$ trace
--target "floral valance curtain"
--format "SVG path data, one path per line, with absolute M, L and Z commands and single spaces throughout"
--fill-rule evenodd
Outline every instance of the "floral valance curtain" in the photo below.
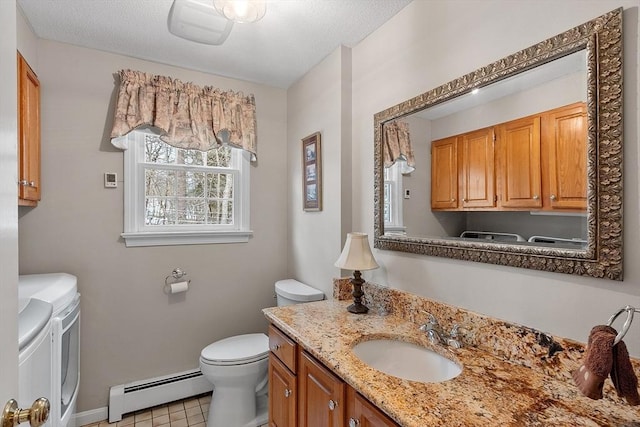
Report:
M 384 166 L 388 168 L 392 166 L 396 161 L 401 159 L 406 161 L 407 168 L 403 168 L 402 174 L 411 173 L 415 168 L 415 162 L 410 137 L 409 127 L 408 123 L 400 121 L 393 121 L 384 124 L 383 129 L 383 148 Z
M 209 86 L 201 87 L 175 79 L 131 70 L 120 70 L 120 83 L 111 138 L 114 145 L 122 149 L 127 149 L 126 138 L 120 138 L 138 127 L 150 126 L 160 130 L 160 139 L 170 145 L 180 148 L 206 151 L 217 148 L 224 144 L 243 149 L 251 153 L 251 161 L 257 160 L 256 119 L 255 99 L 252 94 L 245 96 L 241 92 L 223 91 Z

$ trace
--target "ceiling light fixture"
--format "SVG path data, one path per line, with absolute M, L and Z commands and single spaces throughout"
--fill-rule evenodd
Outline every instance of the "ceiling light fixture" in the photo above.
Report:
M 263 18 L 266 12 L 266 0 L 214 0 L 213 3 L 216 10 L 230 20 L 237 23 L 251 23 L 256 22 Z

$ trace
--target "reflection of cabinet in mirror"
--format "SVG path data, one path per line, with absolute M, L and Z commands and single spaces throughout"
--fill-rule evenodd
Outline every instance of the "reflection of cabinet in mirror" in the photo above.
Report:
M 495 136 L 493 128 L 486 128 L 461 135 L 458 140 L 461 158 L 460 167 L 461 177 L 460 181 L 462 198 L 460 206 L 464 209 L 469 208 L 495 208 L 495 191 L 494 146 Z
M 542 207 L 540 147 L 540 116 L 534 116 L 513 121 L 497 126 L 498 144 L 497 150 L 498 166 L 499 173 L 497 179 L 500 206 L 504 208 L 538 208 Z
M 498 210 L 502 211 L 529 210 L 586 210 L 586 146 L 587 124 L 586 107 L 584 103 L 576 103 L 498 125 L 439 140 L 432 142 L 432 151 L 431 210 Z
M 457 137 L 444 138 L 446 139 L 433 142 L 431 148 L 431 205 L 432 209 L 455 210 L 458 205 L 458 172 L 457 149 Z
M 586 139 L 587 129 L 587 118 L 586 107 L 582 102 L 551 111 L 542 116 L 547 125 L 543 129 L 543 144 L 550 144 L 542 149 L 549 153 L 548 159 L 549 163 L 548 169 L 549 185 L 547 200 L 551 209 L 586 209 L 586 201 L 587 187 L 586 183 L 587 167 Z

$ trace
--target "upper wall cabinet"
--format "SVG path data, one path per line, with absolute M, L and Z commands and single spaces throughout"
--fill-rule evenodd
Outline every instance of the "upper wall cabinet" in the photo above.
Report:
M 495 136 L 493 127 L 464 134 L 459 137 L 458 143 L 461 148 L 459 152 L 461 156 L 460 168 L 461 176 L 460 182 L 461 184 L 462 208 L 482 208 L 489 209 L 495 207 L 495 172 L 494 167 L 495 163 L 494 146 Z
M 431 151 L 431 205 L 433 210 L 453 210 L 457 208 L 458 204 L 458 171 L 457 148 L 457 137 L 451 137 L 432 142 Z
M 498 141 L 498 150 L 497 154 L 499 175 L 497 176 L 500 205 L 504 208 L 520 208 L 537 209 L 542 207 L 540 135 L 540 117 L 535 116 L 521 119 L 501 125 L 497 127 Z
M 41 136 L 40 117 L 40 84 L 36 75 L 19 52 L 17 56 L 18 70 L 18 111 L 19 121 L 18 140 L 19 202 L 19 206 L 36 206 L 41 197 L 40 166 L 40 140 Z
M 587 116 L 585 103 L 577 103 L 497 125 L 432 142 L 432 182 L 431 205 L 433 210 L 561 210 L 585 211 L 587 194 L 586 179 Z
M 587 204 L 587 147 L 586 143 L 587 127 L 587 116 L 586 105 L 579 103 L 549 112 L 542 116 L 546 125 L 543 129 L 543 144 L 549 144 L 543 147 L 548 154 L 548 201 L 551 209 L 573 209 L 586 210 Z

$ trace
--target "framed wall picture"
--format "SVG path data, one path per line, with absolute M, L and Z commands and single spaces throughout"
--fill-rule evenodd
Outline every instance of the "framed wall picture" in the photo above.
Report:
M 302 139 L 303 193 L 303 207 L 304 211 L 322 211 L 322 175 L 321 152 L 321 134 L 317 132 L 307 137 Z

